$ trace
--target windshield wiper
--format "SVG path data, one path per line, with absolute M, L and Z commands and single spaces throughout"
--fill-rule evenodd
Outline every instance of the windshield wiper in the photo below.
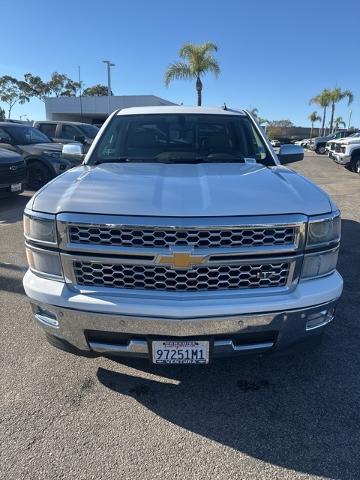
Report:
M 97 165 L 105 163 L 124 163 L 134 161 L 142 161 L 139 159 L 135 159 L 137 158 L 132 159 L 124 156 L 125 157 L 117 157 L 104 159 L 95 161 L 93 165 Z

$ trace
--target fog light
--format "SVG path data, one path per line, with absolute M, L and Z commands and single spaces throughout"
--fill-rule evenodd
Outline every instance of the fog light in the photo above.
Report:
M 307 317 L 306 327 L 306 331 L 312 330 L 323 326 L 327 324 L 333 320 L 334 316 L 334 308 L 333 308 L 329 310 L 324 310 L 311 314 L 310 313 Z
M 36 319 L 41 323 L 42 323 L 47 326 L 49 326 L 53 328 L 59 328 L 59 323 L 57 319 L 56 314 L 40 307 L 37 307 L 37 310 L 35 314 Z

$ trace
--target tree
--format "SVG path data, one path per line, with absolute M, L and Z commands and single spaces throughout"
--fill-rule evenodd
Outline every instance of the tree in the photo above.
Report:
M 57 72 L 53 72 L 49 81 L 47 84 L 49 90 L 48 94 L 53 94 L 57 97 L 64 96 L 76 96 L 77 91 L 80 87 L 79 83 L 72 80 L 65 74 L 61 74 Z
M 53 72 L 49 81 L 47 82 L 43 81 L 39 76 L 35 76 L 30 73 L 24 75 L 24 83 L 27 87 L 30 96 L 39 98 L 40 100 L 44 101 L 47 96 L 55 95 L 56 97 L 63 96 L 76 96 L 77 92 L 81 87 L 80 83 L 72 80 L 65 74 L 61 74 L 57 72 Z
M 43 101 L 45 101 L 45 97 L 49 95 L 50 93 L 49 85 L 45 82 L 38 76 L 35 76 L 30 73 L 28 73 L 24 75 L 24 80 L 27 85 L 32 97 L 35 97 Z
M 346 127 L 346 123 L 345 122 L 341 116 L 340 116 L 334 119 L 334 130 L 337 130 L 341 124 L 344 128 Z
M 269 122 L 270 127 L 279 127 L 281 128 L 294 127 L 294 123 L 289 120 L 276 120 Z
M 340 86 L 330 91 L 331 113 L 330 128 L 330 132 L 333 132 L 334 121 L 335 107 L 337 103 L 346 98 L 348 99 L 348 107 L 352 102 L 354 98 L 354 97 L 353 93 L 349 90 L 341 90 Z
M 330 90 L 325 88 L 321 93 L 310 99 L 310 104 L 314 103 L 323 108 L 322 127 L 321 126 L 322 135 L 324 135 L 325 131 L 326 112 L 331 100 L 330 96 L 331 92 Z
M 321 117 L 318 115 L 317 111 L 313 111 L 308 117 L 311 122 L 311 131 L 310 138 L 312 138 L 314 123 L 321 121 Z
M 96 84 L 96 85 L 89 87 L 84 90 L 82 95 L 85 96 L 107 96 L 108 94 L 108 90 L 107 86 L 99 84 Z M 113 95 L 112 91 L 111 94 L 112 95 Z
M 24 103 L 29 101 L 31 96 L 24 82 L 19 81 L 13 77 L 6 75 L 1 77 L 0 78 L 0 100 L 8 105 L 8 117 L 10 120 L 12 109 L 16 103 L 24 104 Z
M 0 120 L 5 120 L 6 116 L 5 112 L 0 106 Z
M 202 93 L 203 85 L 201 79 L 206 73 L 212 73 L 217 77 L 220 73 L 220 68 L 217 60 L 213 57 L 212 53 L 217 52 L 218 48 L 216 44 L 211 42 L 208 42 L 203 44 L 197 45 L 189 43 L 183 45 L 179 52 L 179 57 L 185 61 L 180 61 L 170 64 L 165 73 L 165 83 L 167 87 L 173 80 L 177 79 L 196 80 L 197 102 L 198 106 L 201 106 L 202 102 Z
M 255 108 L 250 109 L 249 112 L 255 119 L 258 119 L 258 112 L 259 114 L 258 108 L 255 107 Z

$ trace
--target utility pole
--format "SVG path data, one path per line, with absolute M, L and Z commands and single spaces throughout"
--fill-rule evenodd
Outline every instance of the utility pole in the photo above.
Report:
M 115 64 L 108 60 L 103 60 L 103 64 L 104 62 L 107 66 L 108 87 L 108 115 L 110 115 L 111 111 L 110 105 L 111 91 L 111 70 L 110 72 L 111 67 L 115 66 Z
M 348 129 L 350 129 L 351 124 L 352 110 L 350 110 L 348 124 Z
M 80 114 L 81 122 L 83 122 L 83 116 L 82 99 L 82 88 L 81 81 L 80 66 L 78 66 L 78 73 L 79 91 L 80 109 Z

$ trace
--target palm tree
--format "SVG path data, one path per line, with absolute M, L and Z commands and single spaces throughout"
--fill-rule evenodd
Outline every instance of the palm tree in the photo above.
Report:
M 315 122 L 321 121 L 321 117 L 318 115 L 317 111 L 313 111 L 308 117 L 311 122 L 311 131 L 310 138 L 312 138 L 313 131 L 313 127 Z
M 346 127 L 346 123 L 345 122 L 341 116 L 340 116 L 334 119 L 334 130 L 337 130 L 341 124 L 344 128 Z
M 341 101 L 342 100 L 346 98 L 348 99 L 348 107 L 352 102 L 354 98 L 354 97 L 353 93 L 349 90 L 341 90 L 340 86 L 335 88 L 336 89 L 331 90 L 330 94 L 331 108 L 330 133 L 331 132 L 333 131 L 334 118 L 335 110 L 335 105 Z
M 258 108 L 255 107 L 255 108 L 250 109 L 249 112 L 255 119 L 258 119 L 258 115 L 259 113 Z
M 183 45 L 179 51 L 179 55 L 184 61 L 180 61 L 170 64 L 165 73 L 165 82 L 166 86 L 169 86 L 170 82 L 176 79 L 196 79 L 197 103 L 200 107 L 202 103 L 202 91 L 203 85 L 201 79 L 206 73 L 212 73 L 217 77 L 221 71 L 217 60 L 212 55 L 213 52 L 217 52 L 218 48 L 216 44 L 211 42 L 208 42 L 203 44 L 197 45 L 189 43 Z
M 330 105 L 331 97 L 330 99 L 331 92 L 330 90 L 325 88 L 321 93 L 310 99 L 310 104 L 314 103 L 318 105 L 323 108 L 322 127 L 322 134 L 326 133 L 325 132 L 326 110 L 329 105 Z

